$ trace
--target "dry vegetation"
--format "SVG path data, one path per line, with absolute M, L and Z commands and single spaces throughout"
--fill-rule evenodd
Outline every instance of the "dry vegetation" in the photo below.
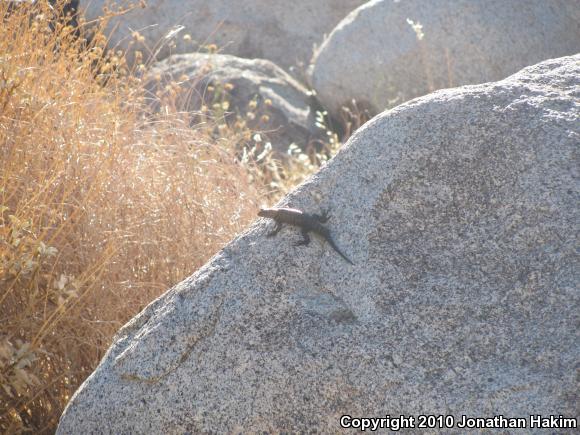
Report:
M 139 80 L 133 77 L 118 53 L 104 55 L 105 38 L 99 34 L 85 47 L 69 26 L 54 25 L 53 12 L 43 4 L 6 13 L 6 2 L 0 2 L 0 17 L 5 17 L 0 29 L 0 433 L 52 433 L 70 396 L 96 366 L 118 328 L 162 292 L 194 271 L 254 218 L 258 204 L 269 201 L 313 171 L 323 158 L 309 158 L 297 151 L 284 170 L 271 157 L 254 133 L 243 129 L 233 131 L 209 111 L 196 128 L 190 128 L 188 117 L 177 113 L 145 117 Z

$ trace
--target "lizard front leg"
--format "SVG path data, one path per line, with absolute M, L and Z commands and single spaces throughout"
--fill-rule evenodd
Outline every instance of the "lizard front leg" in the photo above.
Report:
M 295 246 L 305 246 L 309 244 L 311 240 L 307 229 L 302 229 L 301 233 L 303 237 L 303 240 L 300 241 L 295 243 Z
M 278 234 L 278 232 L 282 229 L 282 225 L 280 222 L 276 221 L 276 225 L 274 229 L 266 235 L 268 236 L 266 237 L 273 237 Z

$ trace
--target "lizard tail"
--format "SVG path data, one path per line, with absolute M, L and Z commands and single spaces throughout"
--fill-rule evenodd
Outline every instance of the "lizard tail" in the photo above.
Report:
M 345 256 L 335 244 L 334 241 L 330 240 L 330 244 L 333 248 L 343 259 L 349 263 L 349 264 L 354 265 L 354 264 L 349 258 Z

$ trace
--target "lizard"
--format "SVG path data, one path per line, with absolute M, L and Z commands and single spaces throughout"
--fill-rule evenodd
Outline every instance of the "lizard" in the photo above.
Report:
M 304 246 L 310 244 L 310 238 L 309 233 L 313 232 L 323 237 L 338 254 L 351 265 L 355 264 L 341 252 L 334 242 L 329 229 L 321 224 L 328 222 L 329 216 L 327 211 L 322 214 L 309 214 L 297 209 L 287 208 L 265 208 L 258 211 L 258 216 L 272 219 L 276 222 L 276 226 L 271 232 L 267 234 L 267 237 L 274 237 L 281 229 L 283 224 L 289 224 L 300 228 L 304 239 L 294 244 L 297 246 Z

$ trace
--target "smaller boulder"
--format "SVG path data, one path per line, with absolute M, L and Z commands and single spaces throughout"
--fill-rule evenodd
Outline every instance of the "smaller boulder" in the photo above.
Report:
M 339 116 L 342 106 L 349 106 L 353 100 L 374 114 L 414 98 L 444 88 L 501 80 L 523 68 L 547 59 L 576 54 L 580 46 L 580 2 L 576 0 L 536 0 L 516 1 L 494 0 L 438 0 L 434 1 L 414 0 L 397 1 L 389 0 L 373 0 L 357 8 L 339 23 L 319 49 L 311 69 L 311 83 L 322 103 L 335 116 Z
M 173 54 L 190 52 L 204 45 L 215 44 L 227 54 L 248 58 L 262 58 L 270 60 L 288 71 L 295 67 L 298 74 L 312 57 L 313 47 L 321 43 L 324 35 L 332 31 L 335 25 L 351 11 L 367 0 L 295 0 L 291 2 L 280 0 L 151 0 L 144 1 L 126 0 L 83 0 L 82 13 L 86 22 L 93 22 L 108 15 L 105 31 L 109 48 L 126 50 L 131 60 L 135 50 L 143 50 L 158 60 L 164 59 Z M 125 10 L 112 16 L 102 11 L 106 6 L 109 11 Z
M 271 142 L 275 151 L 285 153 L 292 143 L 305 150 L 322 139 L 325 132 L 316 125 L 316 100 L 307 89 L 279 67 L 270 61 L 261 59 L 244 59 L 229 55 L 192 53 L 174 55 L 157 63 L 151 68 L 146 77 L 147 87 L 156 109 L 165 104 L 174 104 L 178 111 L 198 112 L 203 106 L 223 111 L 228 123 L 245 123 L 250 129 L 261 133 L 262 140 Z

